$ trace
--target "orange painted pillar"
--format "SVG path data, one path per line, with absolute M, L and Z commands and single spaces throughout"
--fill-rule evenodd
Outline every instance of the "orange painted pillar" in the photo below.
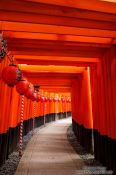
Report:
M 90 76 L 90 69 L 88 68 L 86 68 L 82 74 L 71 84 L 73 84 L 72 89 L 72 115 L 74 122 L 74 127 L 73 127 L 80 140 L 80 143 L 89 151 L 91 151 L 92 147 L 92 130 L 93 126 L 92 109 L 91 93 Z

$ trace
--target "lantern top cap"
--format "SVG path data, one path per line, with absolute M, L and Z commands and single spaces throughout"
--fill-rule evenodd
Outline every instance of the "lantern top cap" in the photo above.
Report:
M 38 91 L 39 91 L 40 85 L 35 84 L 34 87 L 35 90 Z

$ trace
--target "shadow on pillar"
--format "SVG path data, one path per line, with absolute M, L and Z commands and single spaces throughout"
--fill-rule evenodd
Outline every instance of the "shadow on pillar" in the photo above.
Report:
M 87 152 L 89 152 L 93 154 L 92 141 L 92 129 L 88 129 L 83 126 L 84 125 L 79 125 L 78 123 L 73 120 L 72 119 L 72 124 L 73 130 L 81 146 L 83 146 Z
M 94 145 L 94 149 L 95 159 L 102 163 L 105 166 L 110 170 L 113 170 L 114 171 L 114 175 L 116 175 L 116 140 L 114 139 L 112 139 L 105 135 L 101 135 L 97 130 L 94 130 L 94 140 L 95 144 Z
M 96 160 L 100 162 L 103 166 L 107 167 L 108 170 L 113 170 L 114 174 L 112 175 L 116 175 L 116 140 L 112 139 L 105 135 L 101 135 L 98 131 L 94 129 L 93 131 L 94 143 L 94 155 Z M 77 139 L 80 143 L 80 145 L 81 145 L 85 148 L 87 152 L 93 153 L 92 148 L 92 130 L 90 129 L 85 129 L 83 125 L 79 125 L 78 123 L 73 120 L 72 123 L 73 130 L 77 138 Z

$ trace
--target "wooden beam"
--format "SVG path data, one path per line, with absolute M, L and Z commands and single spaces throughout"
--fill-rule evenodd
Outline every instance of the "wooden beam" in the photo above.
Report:
M 81 57 L 85 58 L 83 57 L 88 58 L 101 58 L 104 54 L 104 50 L 93 50 L 95 49 L 91 50 L 90 49 L 88 50 L 83 50 L 85 49 L 79 50 L 77 47 L 77 50 L 71 50 L 63 49 L 65 50 L 56 49 L 58 50 L 50 49 L 32 49 L 30 50 L 26 48 L 23 48 L 23 51 L 22 48 L 12 48 L 11 50 L 14 56 L 15 55 L 23 55 L 38 56 L 52 56 L 67 57 Z
M 88 28 L 96 29 L 107 30 L 116 30 L 116 21 L 114 22 L 105 21 L 89 19 L 84 19 L 72 17 L 62 17 L 49 15 L 37 14 L 31 14 L 15 12 L 1 12 L 0 10 L 0 20 L 2 21 L 19 22 L 35 24 L 45 24 L 49 25 L 66 26 L 71 27 Z
M 18 64 L 22 64 L 35 65 L 57 65 L 61 66 L 59 65 L 66 66 L 73 66 L 84 67 L 88 67 L 89 65 L 89 67 L 93 66 L 93 65 L 95 61 L 91 62 L 86 62 L 86 60 L 84 61 L 77 61 L 79 60 L 75 61 L 44 61 L 32 60 L 28 60 L 22 59 L 24 60 L 17 60 L 17 58 L 15 62 Z
M 48 66 L 44 65 L 39 66 L 41 65 L 27 65 L 19 64 L 19 68 L 20 67 L 22 71 L 29 72 L 29 73 L 32 72 L 38 73 L 43 72 L 50 73 L 48 72 L 57 73 L 70 73 L 68 72 L 73 73 L 82 73 L 84 71 L 84 67 L 70 66 L 65 66 L 59 65 L 61 66 L 51 65 Z
M 71 91 L 71 87 L 67 87 L 61 86 L 63 87 L 59 86 L 52 86 L 54 87 L 50 86 L 41 86 L 41 89 L 48 92 L 53 92 L 57 93 L 61 92 L 59 93 L 68 92 L 70 93 Z
M 68 0 L 69 1 L 61 0 L 63 1 L 55 0 L 50 1 L 52 0 L 28 0 L 26 1 L 36 2 L 48 4 L 51 4 L 63 6 L 72 7 L 82 9 L 92 10 L 97 11 L 111 13 L 116 14 L 116 3 L 107 2 L 103 1 L 105 2 L 102 1 L 94 0 L 85 1 L 87 0 L 77 0 L 79 1 L 75 0 L 72 1 Z
M 22 55 L 15 55 L 15 62 L 16 60 L 17 64 L 21 64 L 36 65 L 57 65 L 72 66 L 77 66 L 81 67 L 86 66 L 92 66 L 94 62 L 95 63 L 100 61 L 99 60 L 98 58 L 89 58 L 83 57 L 85 58 L 81 57 L 66 57 L 50 56 L 38 56 Z
M 38 78 L 28 77 L 28 81 L 32 82 L 33 84 L 37 84 L 37 83 L 41 86 L 52 86 L 50 85 L 54 86 L 55 83 L 55 85 L 66 86 L 71 86 L 72 82 L 71 80 L 67 78 L 68 79 L 62 79 L 64 78 L 60 79 L 54 79 L 56 78 L 52 79 L 54 78 L 47 78 L 49 79 L 42 78 L 44 79 Z
M 7 35 L 5 35 L 5 37 L 7 41 L 8 46 L 13 47 L 19 47 L 17 46 L 22 47 L 20 46 L 25 47 L 29 47 L 27 48 L 31 47 L 31 48 L 35 47 L 36 48 L 41 46 L 39 45 L 44 46 L 48 46 L 46 45 L 52 46 L 56 45 L 59 46 L 59 45 L 63 46 L 78 47 L 78 46 L 83 47 L 87 46 L 88 47 L 97 48 L 95 47 L 100 48 L 109 48 L 113 45 L 111 44 L 95 43 L 91 43 L 86 41 L 84 42 L 78 42 L 78 36 L 70 35 L 64 35 L 59 36 L 55 34 L 50 34 L 49 39 L 48 41 L 46 34 L 45 35 L 44 37 L 42 33 L 40 37 L 41 39 L 23 39 L 18 37 L 18 38 L 7 37 Z M 95 40 L 95 38 L 99 39 L 96 37 L 94 37 Z M 42 40 L 42 36 L 43 36 L 43 38 Z M 111 41 L 111 40 L 112 39 L 108 40 Z M 69 39 L 71 40 L 70 42 Z M 50 37 L 51 35 L 51 39 Z M 68 37 L 70 36 L 70 38 Z M 77 37 L 77 41 L 76 39 Z M 74 42 L 73 40 L 74 38 Z M 20 34 L 21 36 L 21 33 Z M 91 37 L 90 38 L 91 40 Z
M 29 77 L 32 78 L 39 79 L 37 78 L 44 79 L 49 79 L 50 78 L 55 79 L 56 77 L 56 81 L 58 78 L 59 80 L 62 79 L 73 79 L 78 78 L 78 76 L 82 73 L 74 73 L 76 74 L 72 73 L 56 73 L 52 74 L 54 73 L 50 73 L 40 72 L 41 73 L 32 72 L 28 73 L 30 72 L 25 72 L 24 70 L 24 74 L 28 79 Z
M 55 74 L 51 73 L 44 73 L 46 72 L 40 73 L 30 73 L 24 72 L 24 75 L 28 80 L 29 81 L 34 84 L 38 84 L 42 87 L 40 88 L 49 87 L 51 88 L 49 89 L 56 89 L 53 87 L 57 87 L 57 91 L 58 89 L 58 88 L 63 89 L 70 88 L 71 90 L 72 82 L 75 80 L 73 79 L 78 79 L 78 77 L 82 74 L 78 73 L 75 74 L 71 73 L 53 73 Z
M 76 41 L 76 37 L 74 42 L 72 41 L 65 41 L 61 40 L 63 41 L 58 40 L 54 41 L 44 40 L 30 40 L 26 39 L 28 40 L 22 39 L 15 39 L 15 42 L 13 38 L 12 38 L 9 40 L 6 38 L 9 49 L 12 48 L 19 48 L 17 47 L 24 48 L 33 49 L 33 48 L 37 49 L 42 48 L 48 48 L 48 49 L 52 47 L 54 50 L 54 48 L 56 49 L 71 48 L 69 49 L 74 50 L 78 48 L 78 47 L 81 48 L 85 48 L 85 47 L 93 49 L 106 49 L 111 47 L 112 45 L 112 40 L 110 38 L 104 39 L 103 40 L 99 38 L 85 37 L 79 37 L 77 43 Z M 78 41 L 80 40 L 81 42 Z M 106 43 L 101 43 L 104 42 Z M 73 38 L 72 39 L 73 41 Z M 93 41 L 94 40 L 96 41 Z M 28 42 L 25 42 L 26 41 Z
M 75 0 L 71 1 L 70 0 L 64 1 L 66 0 L 51 0 L 53 1 L 49 0 L 26 0 L 26 1 L 43 3 L 48 4 L 50 4 L 64 6 L 76 8 L 84 9 L 97 11 L 111 13 L 116 14 L 116 3 L 107 2 L 103 1 L 95 0 L 89 0 L 88 2 L 85 0 L 77 0 L 79 1 Z
M 74 62 L 86 62 L 84 61 L 89 62 L 99 62 L 99 58 L 95 58 L 87 57 L 89 58 L 83 57 L 67 57 L 63 56 L 65 57 L 61 56 L 62 57 L 56 56 L 40 56 L 26 55 L 15 55 L 15 59 L 19 61 L 20 60 L 25 60 L 23 59 L 28 60 L 37 61 L 35 60 L 40 61 L 44 61 L 42 62 L 46 61 L 44 62 L 49 61 L 58 61 L 71 62 L 69 61 Z
M 67 12 L 64 8 L 66 7 L 77 9 L 89 10 L 91 11 L 102 12 L 107 13 L 116 14 L 115 8 L 116 10 L 116 4 L 114 3 L 106 2 L 95 0 L 89 0 L 89 2 L 88 2 L 85 0 L 77 0 L 79 1 L 73 0 L 74 1 L 66 0 L 68 1 L 62 0 L 29 0 L 22 0 L 18 1 L 16 0 L 12 0 L 9 4 L 9 0 L 1 0 L 0 3 L 0 8 L 6 10 L 4 9 L 11 10 L 18 9 L 20 12 L 20 10 L 24 11 L 39 12 L 40 10 L 44 10 L 41 8 L 44 7 L 44 9 L 47 5 L 48 7 L 52 5 L 54 7 L 50 8 L 53 10 L 55 7 L 60 7 L 61 9 L 61 10 L 65 13 Z M 40 7 L 40 8 L 37 7 L 41 6 Z M 5 5 L 8 4 L 7 6 Z M 63 10 L 62 9 L 64 9 L 64 12 Z
M 104 30 L 96 29 L 90 28 L 92 29 L 86 28 L 73 27 L 61 26 L 50 25 L 40 24 L 32 24 L 28 23 L 14 22 L 1 21 L 0 24 L 0 30 L 4 31 L 4 33 L 6 37 L 17 38 L 37 39 L 46 39 L 50 40 L 50 37 L 52 40 L 56 40 L 56 37 L 58 40 L 58 36 L 61 35 L 68 35 L 81 36 L 102 37 L 109 38 L 107 37 L 116 38 L 116 31 L 108 30 Z M 54 36 L 49 35 L 50 34 L 58 34 Z M 46 37 L 45 35 L 46 33 Z
M 71 48 L 72 47 L 74 48 L 78 46 L 81 46 L 105 48 L 111 47 L 112 43 L 113 45 L 112 38 L 100 37 L 95 37 L 81 36 L 67 35 L 63 35 L 45 34 L 41 34 L 39 35 L 40 39 L 39 38 L 33 39 L 16 38 L 16 35 L 15 38 L 6 37 L 8 36 L 6 35 L 4 35 L 7 41 L 9 47 L 21 47 L 35 48 L 47 46 L 58 47 L 66 46 Z M 28 34 L 24 35 L 29 37 L 29 36 Z M 21 32 L 19 37 L 21 37 L 21 33 L 22 34 Z
M 58 43 L 54 43 L 54 45 L 41 44 L 41 41 L 40 44 L 34 45 L 31 47 L 31 45 L 29 46 L 28 44 L 26 45 L 22 43 L 22 45 L 20 44 L 15 44 L 17 45 L 11 44 L 8 45 L 9 50 L 14 51 L 29 51 L 29 53 L 31 52 L 35 52 L 34 56 L 35 54 L 36 56 L 36 51 L 37 53 L 40 49 L 42 53 L 42 49 L 45 52 L 46 49 L 46 52 L 50 50 L 50 51 L 57 52 L 66 52 L 67 49 L 67 54 L 70 50 L 70 53 L 78 53 L 76 52 L 80 53 L 79 52 L 81 53 L 82 51 L 87 53 L 91 51 L 91 53 L 94 52 L 94 56 L 97 52 L 97 56 L 98 55 L 109 48 L 105 47 L 107 48 L 94 47 L 87 45 L 89 46 L 81 46 L 71 45 L 67 45 L 62 43 L 56 42 Z
M 92 44 L 93 45 L 88 44 L 88 43 L 84 45 L 85 44 L 80 44 L 80 47 L 77 42 L 77 45 L 76 42 L 72 42 L 54 41 L 50 42 L 52 43 L 45 41 L 40 41 L 36 40 L 36 41 L 32 40 L 30 41 L 29 39 L 29 44 L 27 39 L 25 43 L 25 39 L 23 44 L 23 40 L 17 40 L 17 44 L 16 41 L 14 43 L 12 38 L 9 42 L 8 40 L 8 49 L 12 51 L 14 55 L 27 55 L 31 58 L 33 56 L 40 56 L 44 55 L 49 56 L 54 56 L 77 57 L 95 58 L 98 58 L 102 56 L 107 49 L 107 47 L 109 47 L 112 45 L 106 45 L 106 49 L 104 44 L 104 47 L 103 48 L 101 43 L 101 49 L 100 46 Z

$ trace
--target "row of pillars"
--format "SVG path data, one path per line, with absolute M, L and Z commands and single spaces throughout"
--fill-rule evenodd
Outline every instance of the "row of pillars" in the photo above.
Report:
M 116 157 L 113 155 L 116 155 L 116 47 L 111 47 L 104 53 L 103 58 L 101 58 L 88 69 L 85 69 L 84 73 L 83 73 L 75 80 L 73 84 L 72 99 L 72 113 L 74 126 L 73 129 L 82 146 L 89 150 L 91 150 L 92 145 L 94 146 L 93 150 L 94 150 L 95 159 L 96 159 L 100 162 L 105 166 L 112 170 L 116 175 Z M 88 131 L 88 137 L 86 131 Z M 94 140 L 94 144 L 91 143 Z
M 20 119 L 20 135 L 19 139 L 20 137 L 19 142 L 19 156 L 22 156 L 23 154 L 23 123 L 24 119 L 23 121 L 24 109 L 24 95 L 21 95 L 21 104 Z M 34 111 L 32 125 L 32 134 L 34 135 L 35 124 L 36 110 L 36 101 L 33 101 L 34 105 Z M 44 116 L 43 114 L 44 120 L 44 128 L 46 125 L 46 109 L 47 105 L 46 107 L 46 102 L 44 102 L 43 112 Z M 67 110 L 67 103 L 65 100 L 65 114 L 66 118 L 65 116 L 66 119 L 68 117 Z

